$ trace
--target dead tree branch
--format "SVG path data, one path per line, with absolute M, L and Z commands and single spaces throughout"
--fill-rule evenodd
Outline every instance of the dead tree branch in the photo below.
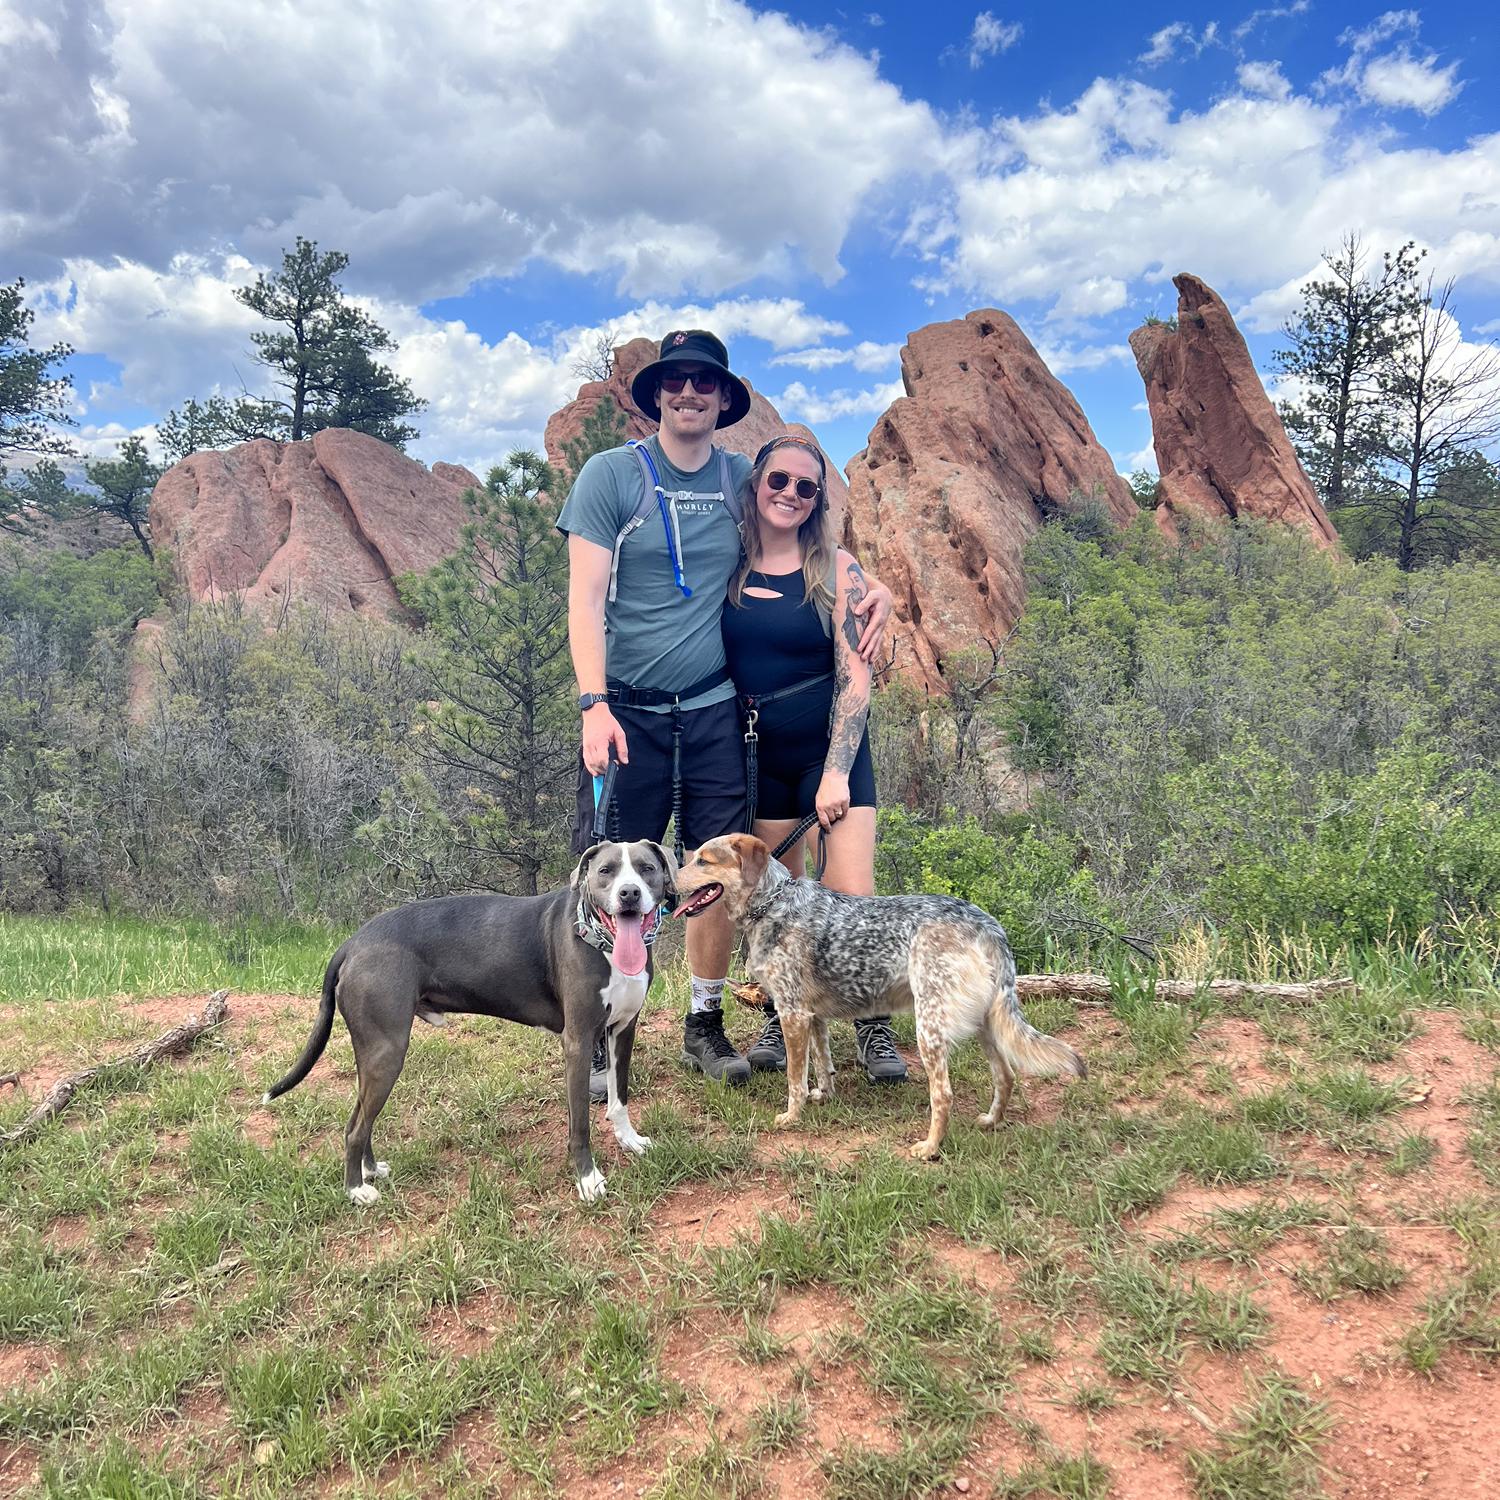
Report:
M 1327 978 L 1304 983 L 1259 983 L 1221 979 L 1201 982 L 1167 979 L 1156 979 L 1153 993 L 1159 1003 L 1190 1003 L 1201 995 L 1230 1005 L 1249 1001 L 1278 1000 L 1293 1003 L 1315 1003 L 1334 996 L 1357 993 L 1359 987 L 1351 978 Z M 1086 1005 L 1108 1005 L 1112 997 L 1111 979 L 1102 975 L 1082 973 L 1057 975 L 1020 975 L 1017 979 L 1018 996 L 1023 1000 L 1050 998 L 1071 999 Z
M 201 1013 L 191 1016 L 153 1041 L 141 1044 L 128 1054 L 61 1077 L 17 1127 L 0 1135 L 0 1145 L 12 1144 L 34 1134 L 40 1125 L 65 1110 L 76 1095 L 102 1076 L 129 1067 L 146 1067 L 164 1058 L 179 1055 L 189 1050 L 203 1034 L 221 1024 L 227 1013 L 227 988 L 211 994 Z

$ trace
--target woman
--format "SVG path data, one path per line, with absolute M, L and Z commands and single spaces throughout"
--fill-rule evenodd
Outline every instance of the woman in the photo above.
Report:
M 835 544 L 828 509 L 825 460 L 815 443 L 787 434 L 763 446 L 750 474 L 744 520 L 745 557 L 729 588 L 722 635 L 735 687 L 757 712 L 757 815 L 751 832 L 775 848 L 808 812 L 816 811 L 826 842 L 825 886 L 849 894 L 874 895 L 875 785 L 866 727 L 873 674 L 858 653 L 859 625 L 851 610 L 868 589 L 857 560 Z M 906 1077 L 906 1066 L 895 1049 L 888 1016 L 855 1022 L 858 1056 L 872 1082 L 899 1082 Z M 760 1038 L 746 1055 L 753 1069 L 785 1069 L 780 1022 L 773 1012 Z M 800 844 L 783 857 L 794 876 L 803 874 L 804 850 Z

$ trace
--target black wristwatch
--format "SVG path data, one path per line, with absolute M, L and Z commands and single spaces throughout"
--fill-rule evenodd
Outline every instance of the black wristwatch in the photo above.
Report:
M 608 702 L 608 693 L 584 693 L 578 697 L 578 705 L 581 712 L 585 712 L 597 704 Z

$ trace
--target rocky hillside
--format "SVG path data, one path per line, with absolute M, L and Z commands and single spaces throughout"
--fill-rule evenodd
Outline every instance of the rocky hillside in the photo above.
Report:
M 851 460 L 846 542 L 896 594 L 897 672 L 933 688 L 941 687 L 944 658 L 956 650 L 1003 638 L 1024 609 L 1023 550 L 1046 516 L 1079 494 L 1097 498 L 1121 526 L 1138 514 L 1134 501 L 1073 396 L 1050 372 L 1018 325 L 1003 312 L 982 309 L 956 321 L 930 325 L 912 334 L 900 355 L 905 394 L 876 423 L 867 448 Z
M 169 549 L 190 597 L 207 600 L 237 593 L 254 606 L 293 601 L 328 609 L 386 616 L 400 609 L 392 579 L 405 572 L 430 568 L 456 546 L 462 518 L 461 494 L 480 482 L 469 470 L 440 462 L 430 470 L 379 439 L 346 430 L 326 430 L 296 444 L 257 440 L 225 451 L 195 453 L 169 470 L 155 487 L 150 521 L 156 543 Z
M 1180 295 L 1176 324 L 1147 323 L 1130 335 L 1130 344 L 1145 384 L 1160 475 L 1158 521 L 1169 529 L 1185 513 L 1217 519 L 1254 515 L 1301 529 L 1321 547 L 1335 546 L 1337 535 L 1300 464 L 1251 359 L 1246 343 L 1222 299 L 1199 278 L 1185 273 L 1173 278 Z

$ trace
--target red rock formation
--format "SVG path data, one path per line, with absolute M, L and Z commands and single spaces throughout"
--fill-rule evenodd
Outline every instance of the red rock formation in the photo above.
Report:
M 959 649 L 1002 639 L 1019 617 L 1024 604 L 1023 549 L 1047 513 L 1078 495 L 1098 497 L 1122 526 L 1138 513 L 1132 497 L 1071 394 L 1050 372 L 1015 322 L 1003 312 L 981 309 L 958 321 L 930 325 L 912 334 L 900 355 L 906 396 L 895 401 L 871 432 L 868 447 L 849 463 L 850 495 L 844 541 L 895 594 L 896 673 L 940 690 L 943 659 Z
M 1129 341 L 1145 384 L 1160 475 L 1158 525 L 1171 534 L 1178 517 L 1190 513 L 1216 518 L 1255 516 L 1298 527 L 1324 547 L 1337 545 L 1337 535 L 1297 458 L 1253 364 L 1246 343 L 1223 301 L 1205 283 L 1188 273 L 1173 277 L 1179 293 L 1177 326 L 1150 323 L 1132 332 Z
M 456 547 L 463 516 L 461 492 L 480 483 L 467 469 L 441 463 L 431 471 L 386 443 L 361 433 L 334 429 L 290 445 L 261 439 L 221 452 L 197 452 L 172 467 L 155 486 L 151 508 L 153 537 L 170 551 L 190 597 L 207 600 L 237 593 L 254 605 L 291 600 L 333 610 L 388 615 L 400 610 L 392 579 L 401 573 L 429 568 Z
M 601 400 L 610 400 L 626 418 L 625 438 L 643 438 L 656 431 L 657 424 L 640 414 L 630 398 L 630 384 L 635 375 L 659 356 L 659 343 L 640 337 L 614 350 L 614 369 L 608 380 L 589 382 L 581 387 L 575 399 L 553 414 L 546 426 L 544 443 L 549 462 L 564 465 L 563 446 L 581 434 L 584 423 Z M 724 448 L 752 457 L 771 438 L 787 432 L 815 439 L 811 430 L 800 424 L 784 422 L 769 401 L 751 388 L 751 409 L 741 421 L 716 433 L 715 442 Z M 830 502 L 836 518 L 842 518 L 848 494 L 843 475 L 830 463 L 827 476 Z

